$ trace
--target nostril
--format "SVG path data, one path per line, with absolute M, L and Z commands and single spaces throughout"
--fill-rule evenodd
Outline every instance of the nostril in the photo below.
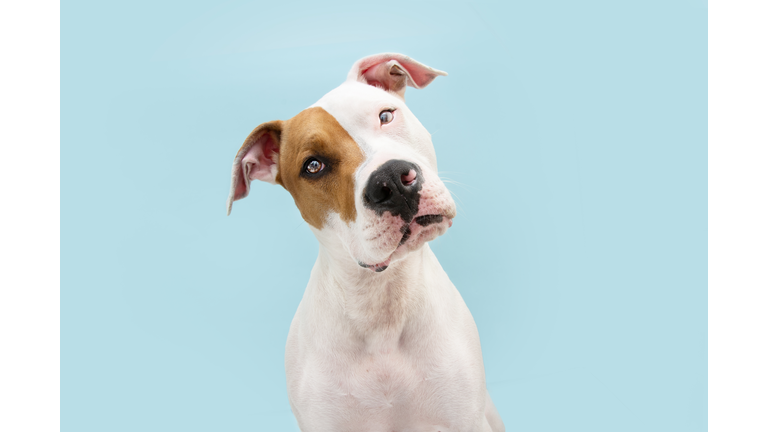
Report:
M 413 169 L 412 169 L 406 174 L 401 175 L 401 181 L 403 185 L 408 186 L 412 184 L 416 181 L 417 174 L 415 170 Z
M 381 199 L 378 201 L 383 201 L 390 198 L 392 196 L 392 192 L 390 188 L 385 184 L 381 189 Z
M 393 194 L 392 190 L 388 187 L 385 181 L 381 186 L 377 186 L 369 188 L 364 194 L 364 200 L 368 203 L 380 204 L 385 202 L 391 198 Z

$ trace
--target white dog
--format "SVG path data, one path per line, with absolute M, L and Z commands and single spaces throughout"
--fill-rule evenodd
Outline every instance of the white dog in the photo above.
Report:
M 455 203 L 438 175 L 436 156 L 430 135 L 404 103 L 405 85 L 421 89 L 443 73 L 403 55 L 386 53 L 357 60 L 344 83 L 289 120 L 265 122 L 252 131 L 236 155 L 232 173 L 232 185 L 227 204 L 229 214 L 233 201 L 247 197 L 252 179 L 282 185 L 290 194 L 321 245 L 304 295 L 290 327 L 285 358 L 288 392 L 292 410 L 302 431 L 345 432 L 439 432 L 504 432 L 503 424 L 487 392 L 479 336 L 469 309 L 426 243 L 447 232 L 455 215 Z

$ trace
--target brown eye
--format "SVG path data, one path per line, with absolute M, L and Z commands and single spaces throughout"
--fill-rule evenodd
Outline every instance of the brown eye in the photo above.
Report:
M 379 118 L 380 118 L 381 124 L 385 124 L 389 123 L 393 120 L 394 116 L 393 114 L 393 110 L 385 110 L 380 113 Z
M 307 173 L 312 174 L 316 174 L 322 170 L 325 167 L 323 163 L 315 159 L 311 159 L 306 165 L 305 170 Z

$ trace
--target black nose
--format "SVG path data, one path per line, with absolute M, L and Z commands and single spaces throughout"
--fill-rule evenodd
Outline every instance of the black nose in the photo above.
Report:
M 364 203 L 366 207 L 375 211 L 380 217 L 384 211 L 388 211 L 394 216 L 400 216 L 405 222 L 410 222 L 417 213 L 421 190 L 423 182 L 423 178 L 420 168 L 416 164 L 401 160 L 390 160 L 382 165 L 371 174 L 364 193 Z

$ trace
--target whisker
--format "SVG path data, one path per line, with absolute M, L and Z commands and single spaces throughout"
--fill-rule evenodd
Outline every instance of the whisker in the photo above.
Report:
M 453 191 L 449 189 L 447 189 L 451 195 L 455 198 L 455 201 L 457 209 L 457 216 L 459 212 L 460 209 L 463 216 L 467 217 L 467 213 L 463 211 L 465 210 L 463 208 L 464 204 L 460 197 Z M 471 220 L 471 217 L 468 217 L 469 220 Z
M 451 179 L 447 177 L 439 177 L 444 183 L 448 183 L 455 184 L 462 187 L 466 189 L 478 190 L 478 189 L 474 187 L 461 182 L 456 181 Z
M 468 190 L 472 190 L 476 191 L 480 189 L 457 181 L 446 179 L 441 178 L 441 180 L 445 183 L 455 184 L 456 185 Z

